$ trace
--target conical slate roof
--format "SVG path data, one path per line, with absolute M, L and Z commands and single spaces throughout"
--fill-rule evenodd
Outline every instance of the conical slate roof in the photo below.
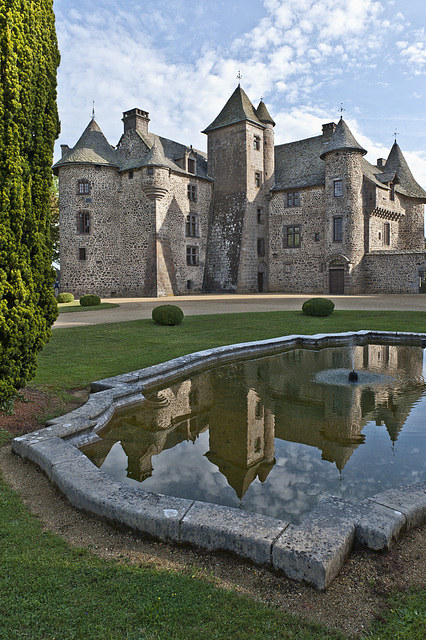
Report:
M 327 153 L 334 151 L 347 149 L 345 150 L 357 151 L 365 155 L 367 152 L 356 140 L 350 130 L 345 121 L 341 118 L 338 123 L 330 141 L 329 141 L 320 157 L 323 159 Z
M 71 148 L 53 167 L 54 170 L 61 166 L 69 164 L 88 164 L 107 165 L 119 168 L 120 160 L 117 156 L 117 152 L 112 147 L 93 118 L 72 150 Z
M 263 123 L 269 123 L 275 126 L 275 123 L 271 117 L 263 100 L 261 100 L 256 110 L 256 114 L 259 120 Z
M 250 100 L 239 84 L 236 89 L 217 117 L 203 132 L 207 133 L 212 130 L 243 121 L 250 121 L 263 126 L 258 117 Z
M 384 168 L 384 173 L 391 175 L 396 173 L 396 190 L 401 193 L 410 197 L 425 199 L 426 197 L 426 192 L 415 180 L 411 172 L 400 148 L 396 141 L 395 141 L 390 152 Z

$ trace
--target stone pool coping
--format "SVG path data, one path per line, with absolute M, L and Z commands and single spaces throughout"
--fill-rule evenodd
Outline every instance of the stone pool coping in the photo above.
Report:
M 136 532 L 174 543 L 194 545 L 206 550 L 225 550 L 262 565 L 281 571 L 290 578 L 308 583 L 321 590 L 325 589 L 338 573 L 355 543 L 377 551 L 387 549 L 408 529 L 426 521 L 426 482 L 391 489 L 356 503 L 330 496 L 322 500 L 299 525 L 233 508 L 153 493 L 115 480 L 94 465 L 74 444 L 101 428 L 118 408 L 141 402 L 144 391 L 206 367 L 218 365 L 232 359 L 264 355 L 300 346 L 315 348 L 349 343 L 360 344 L 377 341 L 405 342 L 426 346 L 426 334 L 412 333 L 359 331 L 335 334 L 295 335 L 269 340 L 231 345 L 189 354 L 158 365 L 92 383 L 90 396 L 86 404 L 72 412 L 48 422 L 43 429 L 14 439 L 11 446 L 14 452 L 38 465 L 57 488 L 66 496 L 73 506 L 118 526 L 130 528 Z

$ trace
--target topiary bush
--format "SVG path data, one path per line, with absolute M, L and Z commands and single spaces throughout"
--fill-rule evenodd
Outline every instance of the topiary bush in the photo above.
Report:
M 154 308 L 152 312 L 152 319 L 157 323 L 161 325 L 172 326 L 177 325 L 181 323 L 184 317 L 184 313 L 178 306 L 172 305 L 161 305 Z
M 88 294 L 81 297 L 80 297 L 79 301 L 81 306 L 94 306 L 99 305 L 101 301 L 99 296 L 98 296 L 94 294 Z
M 74 297 L 72 293 L 68 293 L 64 292 L 65 293 L 59 293 L 56 299 L 57 301 L 57 303 L 69 303 L 74 301 Z
M 331 300 L 323 298 L 312 298 L 312 299 L 305 301 L 302 307 L 302 310 L 305 315 L 321 317 L 329 316 L 333 313 L 335 306 Z

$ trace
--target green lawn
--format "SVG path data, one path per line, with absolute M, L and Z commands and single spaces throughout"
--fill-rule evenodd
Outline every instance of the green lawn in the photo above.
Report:
M 128 566 L 99 559 L 87 551 L 69 548 L 61 539 L 44 531 L 39 521 L 28 513 L 16 494 L 0 480 L 0 616 L 0 639 L 95 640 L 231 640 L 320 639 L 344 637 L 217 587 L 189 574 L 156 571 L 144 566 Z M 86 387 L 93 380 L 137 369 L 177 356 L 209 347 L 291 334 L 308 334 L 363 329 L 380 329 L 404 331 L 426 331 L 426 314 L 421 312 L 336 312 L 329 318 L 310 318 L 297 311 L 187 317 L 181 325 L 174 327 L 157 326 L 150 320 L 67 329 L 55 329 L 51 340 L 39 357 L 39 370 L 31 385 L 60 395 L 70 389 Z M 408 591 L 393 595 L 381 621 L 368 631 L 368 637 L 377 640 L 422 640 L 426 613 L 426 599 L 423 591 Z M 0 443 L 8 435 L 0 432 Z
M 110 308 L 118 307 L 119 305 L 115 303 L 110 303 L 102 302 L 98 305 L 92 306 L 84 306 L 80 305 L 79 299 L 69 303 L 59 303 L 58 308 L 59 314 L 74 312 L 93 311 L 105 309 Z

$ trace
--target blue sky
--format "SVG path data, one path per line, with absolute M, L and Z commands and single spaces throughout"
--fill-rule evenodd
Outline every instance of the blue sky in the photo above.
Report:
M 374 163 L 378 157 L 386 157 L 398 131 L 397 140 L 418 182 L 426 188 L 426 12 L 424 0 L 168 0 L 127 0 L 125 4 L 117 0 L 54 0 L 61 64 L 58 75 L 58 101 L 62 130 L 56 152 L 56 160 L 60 143 L 73 146 L 90 120 L 94 100 L 96 120 L 111 144 L 116 145 L 122 132 L 121 112 L 137 107 L 150 113 L 150 131 L 200 149 L 206 150 L 206 137 L 201 132 L 217 115 L 238 84 L 237 74 L 242 73 L 241 85 L 256 106 L 262 96 L 275 122 L 275 140 L 277 144 L 320 134 L 322 123 L 338 120 L 343 105 L 343 116 L 357 139 L 369 152 L 367 159 Z

